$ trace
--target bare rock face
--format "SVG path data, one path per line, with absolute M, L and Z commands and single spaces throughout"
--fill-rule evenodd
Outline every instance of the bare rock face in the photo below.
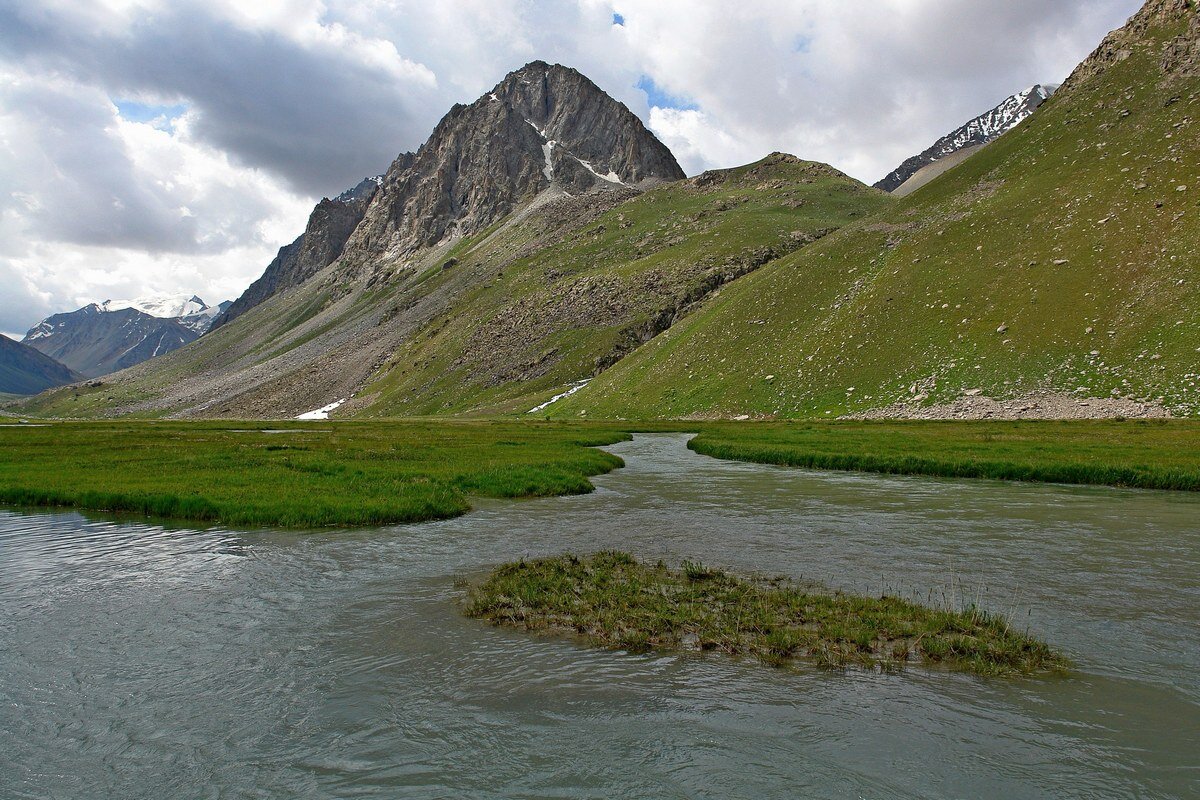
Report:
M 354 187 L 332 199 L 322 199 L 311 213 L 305 232 L 292 243 L 281 248 L 263 274 L 222 314 L 211 324 L 214 329 L 232 320 L 261 303 L 274 294 L 301 283 L 327 266 L 339 257 L 352 233 L 359 224 L 379 184 L 379 178 L 367 178 Z M 394 164 L 402 164 L 411 159 L 413 154 L 402 154 Z
M 535 61 L 505 77 L 493 90 L 470 105 L 455 105 L 412 159 L 399 159 L 388 171 L 363 220 L 346 247 L 346 256 L 368 269 L 380 259 L 394 260 L 458 236 L 479 232 L 550 187 L 574 195 L 598 189 L 639 186 L 653 182 L 683 179 L 684 174 L 669 150 L 650 133 L 633 113 L 572 68 Z

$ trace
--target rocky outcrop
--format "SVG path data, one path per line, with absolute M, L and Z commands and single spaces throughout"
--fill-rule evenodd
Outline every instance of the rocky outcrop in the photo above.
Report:
M 894 192 L 921 170 L 932 164 L 962 151 L 982 146 L 994 140 L 1026 119 L 1052 94 L 1053 89 L 1039 84 L 1006 99 L 994 108 L 970 121 L 940 139 L 923 152 L 908 159 L 879 182 L 875 183 L 873 187 L 889 192 Z
M 36 394 L 46 389 L 74 382 L 84 377 L 69 368 L 37 350 L 31 347 L 14 341 L 0 334 L 0 393 L 24 395 Z
M 1194 76 L 1200 73 L 1200 11 L 1193 0 L 1147 0 L 1140 10 L 1121 28 L 1109 33 L 1097 48 L 1072 73 L 1063 85 L 1063 89 L 1074 89 L 1087 83 L 1113 65 L 1128 59 L 1136 48 L 1151 46 L 1163 48 L 1160 65 L 1165 77 L 1182 76 Z M 1186 25 L 1183 34 L 1170 40 L 1163 46 L 1153 32 L 1160 27 Z
M 361 225 L 347 245 L 347 257 L 370 270 L 375 261 L 401 259 L 450 238 L 479 232 L 551 187 L 572 195 L 611 187 L 638 186 L 685 177 L 670 151 L 630 111 L 573 68 L 536 61 L 506 76 L 493 90 L 470 105 L 455 105 L 412 159 L 399 159 L 389 170 Z
M 1168 42 L 1163 52 L 1160 65 L 1164 73 L 1169 77 L 1200 77 L 1200 11 L 1193 7 L 1190 11 L 1190 20 L 1186 32 Z
M 319 202 L 310 215 L 305 232 L 290 244 L 282 247 L 262 275 L 223 313 L 212 323 L 214 329 L 231 321 L 275 294 L 297 285 L 311 277 L 334 261 L 340 256 L 351 234 L 359 224 L 379 185 L 380 178 L 368 178 L 333 199 L 325 198 Z M 412 154 L 403 154 L 393 163 L 393 169 L 411 162 Z

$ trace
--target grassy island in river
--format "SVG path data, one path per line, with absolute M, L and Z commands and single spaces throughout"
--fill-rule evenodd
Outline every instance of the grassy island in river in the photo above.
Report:
M 525 630 L 581 634 L 598 645 L 638 652 L 654 649 L 718 650 L 733 655 L 750 655 L 773 665 L 799 659 L 831 667 L 851 665 L 887 667 L 919 663 L 985 674 L 1060 672 L 1070 663 L 1044 643 L 1014 629 L 1003 618 L 972 607 L 956 610 L 932 608 L 896 597 L 871 598 L 799 587 L 782 580 L 744 579 L 688 561 L 677 572 L 661 564 L 645 564 L 622 552 L 602 552 L 583 558 L 567 555 L 505 564 L 495 569 L 483 582 L 471 588 L 465 609 L 466 615 Z

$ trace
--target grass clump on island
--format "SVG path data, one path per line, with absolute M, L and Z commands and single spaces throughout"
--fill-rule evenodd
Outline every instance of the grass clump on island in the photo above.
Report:
M 515 422 L 396 421 L 392 422 L 177 422 L 115 421 L 0 427 L 0 505 L 64 507 L 231 525 L 306 528 L 329 526 L 368 526 L 449 518 L 469 510 L 469 496 L 515 497 L 575 494 L 592 491 L 588 477 L 623 466 L 620 458 L 592 447 L 628 439 L 628 434 L 598 428 Z
M 1047 645 L 1012 628 L 1003 618 L 972 607 L 959 610 L 935 609 L 893 596 L 874 598 L 802 588 L 782 580 L 748 579 L 686 561 L 678 572 L 661 563 L 645 564 L 622 552 L 601 552 L 585 558 L 568 555 L 503 564 L 468 592 L 465 614 L 522 630 L 577 633 L 602 646 L 638 652 L 659 649 L 717 650 L 732 655 L 750 655 L 775 666 L 794 660 L 808 660 L 825 667 L 859 666 L 888 668 L 913 663 L 942 666 L 986 675 L 1066 671 L 1070 662 Z
M 976 478 L 1100 485 L 1150 489 L 1200 491 L 1200 422 L 1193 420 L 1133 420 L 1079 421 L 830 421 L 780 423 L 726 424 L 707 426 L 687 445 L 695 452 L 719 458 L 794 467 L 960 478 Z

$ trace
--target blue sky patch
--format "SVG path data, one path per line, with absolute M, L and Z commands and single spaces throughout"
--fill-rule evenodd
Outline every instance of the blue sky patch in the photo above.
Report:
M 130 122 L 147 123 L 164 116 L 168 122 L 173 120 L 183 114 L 188 108 L 187 104 L 164 105 L 139 103 L 135 101 L 117 99 L 113 101 L 117 108 L 120 116 Z
M 686 99 L 673 96 L 664 91 L 657 86 L 652 78 L 646 75 L 642 75 L 635 86 L 646 94 L 649 105 L 653 107 L 670 108 L 684 110 L 695 110 L 699 107 L 694 103 Z

